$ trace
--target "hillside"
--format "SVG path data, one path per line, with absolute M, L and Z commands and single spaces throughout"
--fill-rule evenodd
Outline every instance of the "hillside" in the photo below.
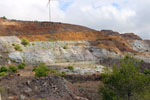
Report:
M 30 40 L 31 41 L 54 41 L 91 41 L 93 45 L 113 51 L 118 53 L 131 52 L 136 52 L 136 51 L 132 49 L 132 48 L 127 42 L 127 40 L 134 40 L 136 39 L 141 40 L 141 38 L 133 34 L 127 34 L 121 35 L 117 32 L 114 32 L 110 30 L 106 30 L 98 31 L 81 26 L 68 24 L 59 23 L 49 22 L 37 22 L 25 21 L 7 20 L 1 18 L 0 21 L 0 36 L 16 36 L 20 38 L 26 38 Z
M 8 20 L 0 18 L 0 66 L 2 66 L 10 69 L 10 66 L 17 67 L 21 64 L 24 68 L 20 68 L 14 73 L 7 71 L 5 76 L 3 72 L 1 72 L 0 81 L 0 100 L 19 100 L 78 100 L 99 100 L 100 96 L 98 94 L 98 86 L 102 83 L 101 79 L 101 75 L 105 68 L 111 69 L 113 64 L 119 65 L 122 58 L 127 54 L 131 54 L 134 58 L 139 59 L 141 67 L 141 71 L 144 71 L 146 69 L 150 69 L 150 40 L 143 40 L 138 36 L 133 33 L 129 33 L 121 34 L 119 32 L 115 32 L 111 30 L 103 30 L 99 31 L 91 29 L 81 26 L 61 23 L 47 22 L 38 22 L 26 21 Z M 47 67 L 46 70 L 51 70 L 48 73 L 47 77 L 35 77 L 36 75 L 35 69 L 42 64 Z M 28 40 L 24 40 L 27 43 L 23 43 L 23 38 L 25 38 Z

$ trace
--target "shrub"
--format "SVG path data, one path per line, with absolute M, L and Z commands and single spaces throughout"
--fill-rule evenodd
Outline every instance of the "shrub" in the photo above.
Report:
M 5 72 L 0 72 L 0 76 L 6 76 L 8 74 Z
M 29 45 L 30 43 L 28 42 L 30 41 L 25 38 L 23 38 L 21 44 L 25 46 Z
M 50 73 L 57 74 L 55 73 L 59 73 L 55 70 L 50 69 Z
M 42 64 L 38 64 L 40 65 L 36 68 L 32 70 L 35 72 L 35 76 L 38 77 L 44 76 L 48 76 L 48 75 L 50 71 L 50 70 L 44 63 L 40 63 Z
M 54 73 L 55 76 L 62 76 L 62 73 L 56 72 L 58 73 Z
M 24 64 L 26 63 L 22 63 L 17 66 L 19 70 L 20 69 L 24 69 L 26 65 Z
M 111 41 L 114 39 L 110 38 L 108 39 Z
M 35 43 L 32 43 L 32 45 L 35 45 Z
M 12 46 L 15 46 L 16 44 L 17 43 L 12 43 Z
M 16 60 L 14 59 L 9 59 L 14 63 L 16 63 Z
M 74 68 L 75 67 L 71 66 L 66 67 L 70 70 L 74 70 Z
M 144 63 L 144 60 L 141 60 L 141 63 Z
M 122 60 L 120 65 L 118 66 L 113 66 L 112 71 L 108 72 L 110 73 L 105 73 L 101 76 L 106 76 L 102 78 L 103 85 L 102 83 L 99 88 L 99 94 L 100 94 L 102 98 L 100 99 L 105 100 L 149 100 L 146 98 L 150 98 L 150 79 L 149 81 L 150 76 L 148 75 L 146 75 L 140 72 L 140 68 L 137 60 L 132 57 L 128 56 L 124 56 L 126 57 Z
M 18 68 L 16 66 L 10 65 L 9 67 L 9 71 L 14 73 L 17 72 Z
M 64 46 L 63 49 L 67 49 L 67 46 Z
M 20 45 L 18 44 L 13 43 L 12 45 L 13 45 L 16 51 L 22 51 L 22 49 Z
M 61 73 L 62 75 L 66 75 L 66 72 L 62 71 Z
M 147 74 L 145 75 L 150 74 L 150 69 L 145 69 L 144 72 L 144 74 Z
M 42 47 L 42 49 L 46 49 L 46 47 Z
M 8 68 L 4 66 L 2 66 L 1 65 L 0 72 L 7 72 L 8 70 Z

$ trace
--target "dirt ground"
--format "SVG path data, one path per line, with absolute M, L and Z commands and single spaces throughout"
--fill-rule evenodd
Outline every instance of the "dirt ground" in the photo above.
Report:
M 69 75 L 64 77 L 60 77 L 52 75 L 47 76 L 49 77 L 44 77 L 38 78 L 34 77 L 34 73 L 32 73 L 31 69 L 33 68 L 29 67 L 28 67 L 23 70 L 18 71 L 16 74 L 11 74 L 6 76 L 2 78 L 1 76 L 0 81 L 0 86 L 2 89 L 2 100 L 99 100 L 98 89 L 99 84 L 101 84 L 100 77 L 101 76 L 95 75 L 87 75 L 83 76 L 79 75 Z

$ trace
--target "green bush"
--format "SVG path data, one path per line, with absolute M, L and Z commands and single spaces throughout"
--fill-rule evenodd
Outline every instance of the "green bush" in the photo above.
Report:
M 71 66 L 66 67 L 70 70 L 74 70 L 74 68 L 75 67 Z
M 17 72 L 18 68 L 16 66 L 10 65 L 9 67 L 9 71 L 14 73 Z
M 144 72 L 144 74 L 150 74 L 150 69 L 145 69 Z
M 16 63 L 16 60 L 14 59 L 9 59 L 14 63 Z
M 67 49 L 67 46 L 64 46 L 63 49 Z
M 55 73 L 59 73 L 55 70 L 50 69 L 50 73 L 57 74 Z
M 8 70 L 8 68 L 4 66 L 1 66 L 0 68 L 0 72 L 7 72 Z
M 22 51 L 22 49 L 20 45 L 18 44 L 13 43 L 12 45 L 13 45 L 16 51 Z
M 62 71 L 61 73 L 62 75 L 66 75 L 66 72 Z
M 0 72 L 0 76 L 6 76 L 8 74 L 5 72 Z
M 104 100 L 149 100 L 146 98 L 150 98 L 150 76 L 140 72 L 140 66 L 137 60 L 130 56 L 125 56 L 125 57 L 121 62 L 120 66 L 113 66 L 112 70 L 108 73 L 104 73 L 102 79 L 103 84 L 99 86 L 99 94 L 101 95 L 101 99 Z
M 17 43 L 12 43 L 12 46 L 15 46 L 16 44 Z
M 35 43 L 32 43 L 32 45 L 35 45 Z
M 22 63 L 17 66 L 19 70 L 20 69 L 24 69 L 26 65 L 24 64 L 26 63 Z
M 23 38 L 21 42 L 22 45 L 26 46 L 30 44 L 28 39 L 24 38 Z
M 110 38 L 108 39 L 111 41 L 114 39 Z
M 50 71 L 50 70 L 44 63 L 40 63 L 42 64 L 39 64 L 39 66 L 33 70 L 35 72 L 35 76 L 38 77 L 44 76 L 48 76 L 48 75 Z

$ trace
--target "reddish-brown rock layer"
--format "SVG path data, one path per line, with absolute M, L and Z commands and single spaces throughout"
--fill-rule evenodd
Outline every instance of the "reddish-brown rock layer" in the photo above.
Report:
M 65 40 L 76 41 L 81 40 L 90 41 L 94 41 L 94 43 L 93 45 L 108 49 L 116 52 L 134 52 L 128 44 L 125 39 L 127 38 L 136 39 L 142 39 L 137 36 L 132 34 L 129 34 L 121 35 L 117 32 L 114 32 L 110 30 L 106 30 L 98 31 L 85 27 L 76 25 L 66 24 L 50 22 L 40 22 L 22 21 L 8 20 L 0 19 L 0 36 L 17 36 L 20 38 L 27 38 L 31 41 L 40 41 L 57 40 L 61 40 L 61 41 Z

